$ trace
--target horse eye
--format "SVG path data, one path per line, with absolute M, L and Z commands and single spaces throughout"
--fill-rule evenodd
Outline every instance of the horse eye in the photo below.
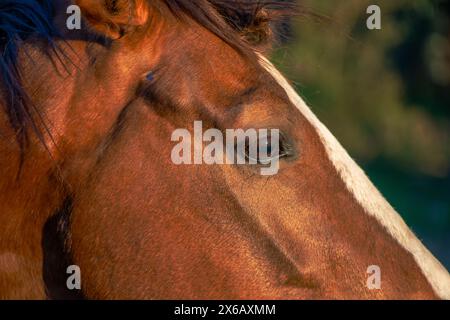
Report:
M 272 145 L 272 142 L 271 137 L 263 137 L 258 140 L 258 153 L 257 160 L 259 164 L 269 164 L 273 159 L 278 158 L 280 154 L 279 149 L 279 145 L 278 143 L 278 148 L 274 145 Z
M 265 165 L 270 164 L 271 161 L 291 156 L 292 154 L 292 149 L 287 141 L 284 134 L 280 132 L 278 135 L 278 145 L 273 145 L 273 140 L 271 134 L 263 135 L 258 138 L 257 144 L 257 148 L 250 148 L 250 144 L 248 140 L 246 140 L 245 151 L 245 156 L 247 160 L 255 162 L 258 164 Z

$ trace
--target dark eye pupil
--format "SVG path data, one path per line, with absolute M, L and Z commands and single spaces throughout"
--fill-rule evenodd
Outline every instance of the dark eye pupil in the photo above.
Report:
M 267 162 L 272 160 L 272 158 L 282 158 L 290 156 L 290 149 L 288 144 L 287 147 L 283 137 L 281 136 L 279 137 L 278 148 L 278 152 L 275 154 L 273 154 L 275 151 L 272 145 L 272 138 L 269 134 L 269 136 L 257 140 L 256 154 L 251 154 L 250 149 L 249 141 L 250 140 L 246 139 L 245 144 L 245 155 L 246 159 L 250 160 L 251 159 L 256 160 L 258 164 L 267 164 Z
M 262 147 L 265 147 L 266 151 L 266 153 L 268 156 L 272 155 L 272 148 L 271 141 L 270 143 L 269 141 L 264 144 L 266 145 Z

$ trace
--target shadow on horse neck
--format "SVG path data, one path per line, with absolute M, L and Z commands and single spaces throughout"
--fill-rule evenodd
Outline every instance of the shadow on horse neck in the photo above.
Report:
M 262 55 L 292 6 L 284 1 L 209 1 L 161 0 L 108 1 L 78 0 L 84 19 L 82 30 L 65 30 L 65 1 L 58 2 L 52 13 L 39 1 L 7 1 L 0 5 L 0 16 L 9 6 L 22 8 L 15 19 L 25 19 L 23 11 L 33 32 L 21 30 L 15 20 L 4 33 L 18 47 L 2 59 L 4 71 L 12 71 L 3 79 L 0 152 L 0 294 L 0 298 L 65 299 L 73 298 L 114 299 L 152 298 L 215 299 L 314 299 L 364 299 L 449 298 L 449 274 L 417 239 L 330 133 L 315 117 L 288 83 Z M 279 131 L 277 174 L 268 177 L 260 174 L 263 163 L 238 165 L 202 164 L 178 165 L 173 162 L 173 132 L 181 128 L 191 132 L 200 120 L 204 130 L 273 129 Z M 68 265 L 80 266 L 82 291 L 69 292 L 66 285 Z M 370 288 L 367 270 L 378 265 L 382 276 L 381 287 Z

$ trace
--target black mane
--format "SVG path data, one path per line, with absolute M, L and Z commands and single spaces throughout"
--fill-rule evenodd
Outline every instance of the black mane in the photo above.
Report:
M 4 101 L 4 111 L 7 115 L 11 126 L 16 133 L 18 143 L 23 151 L 28 141 L 27 131 L 30 127 L 44 143 L 43 135 L 40 128 L 46 128 L 45 123 L 25 92 L 21 84 L 21 77 L 17 64 L 18 49 L 20 45 L 32 36 L 41 38 L 48 42 L 48 51 L 57 50 L 53 40 L 60 36 L 53 22 L 54 5 L 52 0 L 0 0 L 0 48 L 1 52 L 0 61 L 1 80 L 0 93 Z M 181 17 L 187 15 L 234 47 L 238 50 L 244 50 L 250 48 L 250 44 L 240 35 L 246 32 L 259 31 L 261 27 L 278 21 L 280 17 L 291 14 L 294 8 L 292 0 L 281 0 L 277 1 L 259 0 L 164 0 L 166 4 L 174 14 Z
M 23 89 L 21 83 L 21 76 L 18 69 L 17 62 L 18 50 L 19 46 L 31 36 L 36 36 L 48 41 L 49 45 L 49 49 L 53 47 L 53 39 L 57 36 L 57 32 L 52 23 L 53 7 L 50 0 L 2 0 L 0 3 L 0 49 L 2 53 L 0 57 L 0 66 L 1 78 L 3 86 L 4 108 L 9 120 L 10 124 L 16 133 L 19 146 L 23 149 L 27 141 L 27 127 L 31 126 L 41 140 L 44 141 L 35 119 L 37 112 L 33 107 L 26 93 Z

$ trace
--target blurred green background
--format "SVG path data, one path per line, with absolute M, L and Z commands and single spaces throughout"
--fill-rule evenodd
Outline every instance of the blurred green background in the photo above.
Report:
M 383 1 L 349 0 L 340 1 L 328 0 L 299 0 L 302 6 L 324 17 L 319 19 L 310 16 L 295 18 L 289 39 L 273 55 L 273 61 L 293 83 L 298 91 L 314 112 L 365 170 L 375 184 L 429 249 L 450 269 L 450 0 L 387 0 Z M 379 5 L 382 13 L 382 30 L 370 30 L 366 27 L 367 7 L 373 4 Z

